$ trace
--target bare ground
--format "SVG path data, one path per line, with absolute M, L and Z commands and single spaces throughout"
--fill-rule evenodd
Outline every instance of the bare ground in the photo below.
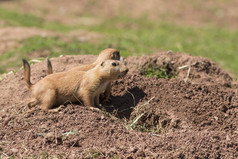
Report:
M 103 104 L 102 112 L 94 112 L 77 103 L 67 104 L 65 110 L 54 114 L 42 112 L 38 106 L 28 111 L 25 105 L 30 98 L 30 94 L 23 81 L 23 71 L 21 70 L 14 74 L 9 74 L 5 79 L 0 81 L 0 158 L 10 158 L 14 156 L 20 158 L 132 158 L 238 158 L 238 121 L 237 116 L 238 110 L 237 85 L 228 74 L 211 61 L 202 57 L 193 57 L 182 54 L 161 52 L 153 55 L 140 57 L 128 57 L 126 61 L 130 71 L 124 79 L 113 82 L 112 103 Z M 209 24 L 235 28 L 238 26 L 237 2 L 235 0 L 214 2 L 207 1 L 205 6 L 199 1 L 192 1 L 195 3 L 186 3 L 186 1 L 158 1 L 154 0 L 149 3 L 145 1 L 128 2 L 123 1 L 105 1 L 101 3 L 94 1 L 79 1 L 71 0 L 69 4 L 65 1 L 29 0 L 27 1 L 1 1 L 1 6 L 16 10 L 26 11 L 44 18 L 49 21 L 56 21 L 68 24 L 81 24 L 92 25 L 99 23 L 100 19 L 80 17 L 88 14 L 107 16 L 118 16 L 122 13 L 134 17 L 147 17 L 154 20 L 164 19 L 182 25 L 192 25 L 197 26 Z M 32 28 L 4 27 L 0 29 L 0 54 L 18 46 L 20 40 L 36 35 L 44 35 L 52 34 L 47 31 Z M 96 56 L 69 56 L 52 59 L 55 72 L 65 71 L 80 64 L 89 63 L 95 60 Z M 157 79 L 153 77 L 144 77 L 143 72 L 150 67 L 156 69 L 161 67 L 176 77 L 172 79 Z M 42 62 L 32 65 L 32 81 L 37 82 L 46 75 L 45 69 L 46 63 Z M 71 36 L 83 37 L 80 31 L 72 32 Z M 0 20 L 0 26 L 4 26 L 5 22 Z M 89 33 L 85 33 L 87 38 Z
M 112 102 L 108 104 L 103 104 L 102 112 L 94 112 L 77 103 L 67 104 L 64 110 L 56 114 L 42 112 L 38 106 L 30 110 L 27 109 L 25 105 L 30 98 L 30 94 L 23 81 L 23 71 L 21 70 L 15 74 L 11 74 L 5 79 L 0 82 L 0 92 L 1 96 L 0 107 L 0 140 L 0 154 L 2 158 L 13 155 L 19 158 L 27 157 L 44 158 L 50 157 L 75 158 L 91 158 L 95 157 L 102 158 L 146 158 L 238 158 L 238 117 L 237 119 L 238 107 L 237 88 L 231 77 L 210 60 L 202 57 L 193 57 L 185 54 L 161 52 L 153 55 L 141 57 L 128 57 L 126 61 L 130 70 L 127 76 L 123 79 L 113 82 L 112 98 Z M 80 64 L 89 63 L 95 60 L 96 56 L 88 55 L 83 55 L 79 56 L 69 56 L 52 59 L 54 72 L 64 71 Z M 150 67 L 157 68 L 162 67 L 173 72 L 176 76 L 172 79 L 158 79 L 154 77 L 146 77 L 142 75 L 144 69 Z M 43 62 L 32 65 L 32 79 L 33 83 L 38 81 L 46 75 L 45 70 L 46 62 Z M 187 76 L 189 66 L 190 64 L 190 69 L 189 76 Z M 182 65 L 184 69 L 179 69 Z

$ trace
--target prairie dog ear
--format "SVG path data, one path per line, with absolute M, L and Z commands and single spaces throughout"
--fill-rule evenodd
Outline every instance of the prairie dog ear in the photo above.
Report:
M 120 55 L 119 51 L 115 51 L 114 53 L 113 51 L 113 59 L 118 60 L 120 60 Z

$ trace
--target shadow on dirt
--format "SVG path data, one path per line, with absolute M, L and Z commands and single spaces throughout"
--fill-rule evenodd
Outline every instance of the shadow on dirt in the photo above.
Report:
M 132 88 L 127 90 L 125 94 L 122 96 L 112 96 L 112 101 L 110 105 L 106 106 L 104 106 L 105 110 L 111 114 L 121 119 L 125 118 L 128 119 L 129 119 L 132 112 L 134 108 L 139 102 L 139 101 L 143 99 L 146 94 L 145 94 L 143 90 L 136 86 Z

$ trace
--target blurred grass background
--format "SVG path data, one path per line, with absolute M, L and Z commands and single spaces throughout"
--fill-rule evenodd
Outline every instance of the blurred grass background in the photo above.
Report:
M 154 53 L 161 50 L 185 53 L 196 56 L 203 56 L 215 61 L 218 65 L 231 73 L 234 77 L 238 78 L 238 44 L 238 29 L 236 29 L 236 24 L 226 22 L 227 18 L 223 20 L 219 20 L 219 16 L 223 18 L 220 7 L 215 5 L 210 4 L 211 7 L 207 9 L 207 16 L 202 11 L 201 14 L 206 18 L 200 19 L 198 14 L 207 5 L 198 1 L 191 2 L 186 0 L 182 0 L 185 6 L 180 7 L 182 11 L 178 14 L 167 12 L 160 14 L 159 18 L 150 17 L 150 13 L 145 13 L 141 15 L 134 16 L 123 12 L 123 10 L 116 10 L 117 14 L 107 16 L 108 12 L 99 14 L 93 12 L 96 5 L 100 6 L 102 2 L 97 2 L 92 0 L 87 2 L 82 1 L 86 9 L 77 14 L 69 14 L 61 18 L 56 15 L 59 20 L 49 18 L 48 14 L 55 14 L 50 12 L 55 9 L 50 8 L 45 10 L 39 7 L 40 13 L 36 13 L 29 10 L 22 10 L 20 6 L 24 4 L 16 5 L 14 1 L 8 3 L 4 2 L 4 5 L 0 7 L 0 16 L 1 28 L 12 27 L 22 27 L 27 28 L 32 27 L 53 32 L 53 34 L 45 36 L 39 35 L 33 36 L 18 40 L 19 45 L 0 52 L 0 74 L 21 66 L 21 59 L 24 58 L 51 57 L 57 57 L 61 55 L 80 54 L 96 54 L 107 47 L 111 46 L 120 50 L 123 56 L 140 55 L 144 55 Z M 187 14 L 186 7 L 188 2 L 196 12 L 190 11 L 198 22 L 194 24 L 187 20 L 182 13 Z M 225 1 L 219 0 L 220 4 L 227 4 L 232 1 Z M 92 35 L 94 33 L 96 38 L 87 38 L 87 34 Z M 79 30 L 84 33 L 79 35 L 76 33 Z M 181 13 L 181 21 L 178 19 Z M 41 2 L 46 4 L 46 1 Z M 82 3 L 79 0 L 78 4 Z M 73 20 L 69 21 L 71 17 Z

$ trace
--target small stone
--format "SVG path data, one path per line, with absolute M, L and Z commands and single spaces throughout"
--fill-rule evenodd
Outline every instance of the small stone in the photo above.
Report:
M 42 129 L 44 129 L 48 128 L 48 124 L 43 124 L 39 127 Z
M 226 139 L 227 140 L 229 140 L 227 141 L 231 140 L 229 136 L 227 134 Z
M 46 138 L 50 138 L 54 137 L 55 133 L 54 132 L 50 132 L 46 134 L 45 137 Z
M 135 153 L 139 150 L 138 149 L 137 147 L 130 147 L 129 150 L 129 152 L 134 153 Z
M 10 150 L 14 153 L 17 153 L 18 151 L 18 149 L 14 148 L 13 148 Z

